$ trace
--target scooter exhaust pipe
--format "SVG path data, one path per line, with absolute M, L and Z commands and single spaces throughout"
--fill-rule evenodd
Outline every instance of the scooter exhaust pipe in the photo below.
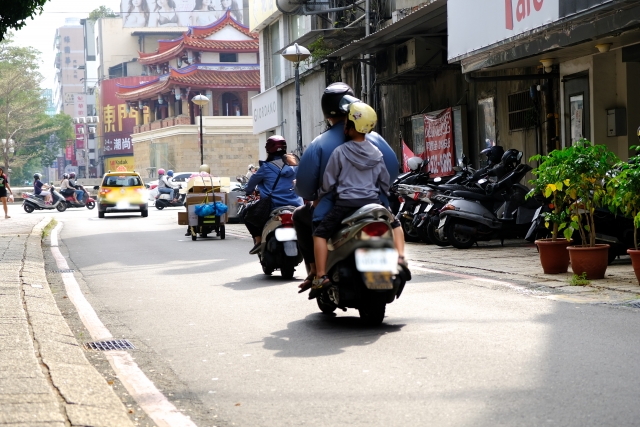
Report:
M 468 226 L 461 224 L 455 224 L 454 228 L 455 232 L 466 235 L 473 236 L 477 236 L 478 232 L 477 228 Z

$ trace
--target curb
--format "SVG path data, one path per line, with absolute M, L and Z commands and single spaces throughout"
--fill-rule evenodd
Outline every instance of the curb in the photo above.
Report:
M 59 310 L 47 281 L 41 238 L 42 231 L 52 219 L 44 219 L 33 228 L 27 239 L 26 248 L 21 277 L 24 306 L 34 341 L 34 346 L 45 375 L 49 378 L 53 391 L 57 395 L 62 414 L 70 425 L 110 426 L 108 427 L 133 426 L 124 405 L 99 372 L 89 363 L 82 348 L 75 338 L 66 321 Z

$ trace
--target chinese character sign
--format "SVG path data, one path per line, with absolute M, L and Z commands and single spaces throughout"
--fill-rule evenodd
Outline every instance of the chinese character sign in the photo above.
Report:
M 67 142 L 65 152 L 65 156 L 66 160 L 70 160 L 71 161 L 75 159 L 74 152 L 74 145 L 72 140 L 67 140 Z
M 87 111 L 86 96 L 84 93 L 77 93 L 75 94 L 74 105 L 74 115 L 77 117 L 84 117 L 87 115 Z
M 84 149 L 84 142 L 85 138 L 84 129 L 84 125 L 82 124 L 76 124 L 75 127 L 75 135 L 76 133 L 75 143 L 76 149 Z
M 138 113 L 136 109 L 128 107 L 125 101 L 117 97 L 118 85 L 127 86 L 136 86 L 142 82 L 150 80 L 148 77 L 140 76 L 136 77 L 125 77 L 106 80 L 101 83 L 100 94 L 100 113 L 99 111 L 102 150 L 104 156 L 128 155 L 133 154 L 133 146 L 131 140 L 131 135 L 135 126 Z
M 455 155 L 453 142 L 452 109 L 448 108 L 440 112 L 436 115 L 430 114 L 425 115 L 424 119 L 425 127 L 425 151 L 421 156 L 428 160 L 428 169 L 431 173 L 431 177 L 438 177 L 447 176 L 455 174 L 453 168 L 455 160 Z

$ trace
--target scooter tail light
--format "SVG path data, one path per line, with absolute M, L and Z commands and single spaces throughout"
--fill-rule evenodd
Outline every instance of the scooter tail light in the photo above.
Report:
M 292 213 L 284 213 L 284 212 L 280 214 L 280 220 L 283 226 L 293 226 Z
M 402 197 L 398 197 L 398 201 L 401 203 L 404 203 L 405 201 L 406 200 Z
M 454 205 L 450 204 L 447 204 L 443 206 L 443 208 L 439 211 L 442 212 L 450 210 L 456 210 L 456 207 Z
M 374 222 L 369 224 L 368 224 L 362 228 L 362 232 L 366 234 L 371 237 L 381 237 L 390 230 L 387 224 L 383 222 Z

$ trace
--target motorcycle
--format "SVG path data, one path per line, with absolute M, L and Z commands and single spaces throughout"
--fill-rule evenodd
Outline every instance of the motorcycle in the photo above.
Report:
M 162 193 L 157 193 L 155 201 L 155 205 L 156 209 L 161 210 L 167 207 L 179 207 L 184 206 L 184 202 L 187 194 L 180 194 L 177 199 L 173 199 L 170 194 Z
M 274 209 L 271 213 L 270 217 L 263 229 L 262 234 L 262 243 L 258 255 L 264 274 L 271 275 L 275 269 L 279 269 L 284 279 L 292 279 L 295 271 L 295 267 L 302 262 L 302 255 L 298 249 L 297 242 L 297 235 L 293 225 L 292 215 L 295 208 L 294 206 L 285 206 Z
M 459 249 L 467 249 L 479 240 L 486 241 L 499 237 L 503 243 L 505 238 L 515 238 L 524 237 L 528 230 L 535 212 L 540 204 L 532 199 L 525 200 L 525 196 L 530 191 L 518 182 L 533 168 L 527 165 L 520 164 L 503 176 L 501 180 L 495 183 L 485 179 L 478 180 L 478 188 L 454 191 L 450 194 L 455 197 L 448 202 L 439 212 L 439 223 L 437 228 L 439 236 L 446 239 L 453 246 Z M 519 161 L 523 153 L 519 153 Z
M 56 191 L 54 186 L 50 186 L 50 190 L 53 200 L 52 204 L 46 204 L 44 196 L 26 192 L 23 193 L 23 208 L 26 213 L 31 213 L 35 210 L 51 210 L 55 209 L 60 212 L 63 212 L 68 208 L 64 197 L 57 191 Z
M 382 323 L 387 305 L 401 296 L 406 280 L 398 271 L 398 254 L 394 246 L 391 224 L 393 216 L 384 206 L 377 204 L 367 204 L 341 222 L 345 226 L 328 241 L 327 272 L 332 284 L 315 297 L 319 308 L 325 314 L 333 313 L 338 307 L 344 311 L 348 308 L 358 309 L 361 319 L 365 324 L 374 326 Z
M 94 209 L 96 205 L 95 201 L 87 191 L 82 186 L 81 188 L 84 193 L 82 198 L 82 202 L 78 203 L 75 202 L 73 196 L 66 196 L 65 199 L 66 207 L 69 208 L 76 208 L 76 207 L 80 208 L 85 207 L 90 210 Z

